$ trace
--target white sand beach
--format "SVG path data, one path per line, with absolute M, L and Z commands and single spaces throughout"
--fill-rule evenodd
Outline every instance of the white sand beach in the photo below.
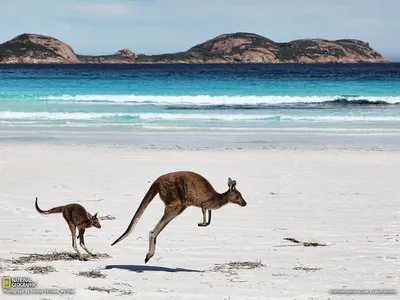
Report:
M 118 295 L 122 299 L 395 299 L 400 295 L 335 295 L 328 292 L 332 289 L 397 289 L 400 293 L 400 186 L 399 182 L 400 154 L 396 151 L 282 149 L 258 150 L 162 150 L 94 145 L 4 142 L 0 146 L 0 240 L 1 276 L 28 276 L 38 283 L 40 288 L 71 288 L 77 290 L 75 295 L 32 295 L 23 299 L 113 299 Z M 158 238 L 155 256 L 145 265 L 144 260 L 148 247 L 148 234 L 163 214 L 163 204 L 157 196 L 145 211 L 136 228 L 128 238 L 111 247 L 111 243 L 124 232 L 150 184 L 161 174 L 179 170 L 190 170 L 205 176 L 219 192 L 226 192 L 228 176 L 237 181 L 237 187 L 248 204 L 245 208 L 230 204 L 213 212 L 211 225 L 204 228 L 197 225 L 202 219 L 201 209 L 191 207 L 170 223 Z M 43 209 L 74 202 L 82 204 L 92 214 L 99 212 L 99 217 L 110 215 L 116 219 L 101 221 L 102 229 L 90 228 L 85 235 L 86 246 L 95 253 L 106 253 L 112 257 L 101 259 L 37 262 L 25 264 L 14 264 L 8 260 L 33 253 L 44 254 L 55 251 L 73 252 L 69 228 L 60 214 L 44 216 L 39 214 L 34 207 L 35 196 Z M 228 264 L 232 262 L 260 262 L 264 265 L 254 269 L 213 269 L 219 264 Z M 56 270 L 47 274 L 33 274 L 25 269 L 32 266 L 52 266 Z M 98 269 L 105 278 L 89 278 L 78 276 L 78 272 Z M 316 242 L 327 246 L 306 246 L 283 239 L 293 238 L 303 242 Z M 16 299 L 11 295 L 3 295 L 0 299 Z M 95 291 L 100 287 L 107 291 Z

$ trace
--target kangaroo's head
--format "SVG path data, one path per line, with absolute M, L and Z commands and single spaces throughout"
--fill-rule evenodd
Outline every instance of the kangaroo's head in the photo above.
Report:
M 96 214 L 92 216 L 93 215 L 88 214 L 90 221 L 92 226 L 97 228 L 101 228 L 100 222 L 97 216 L 98 214 L 97 212 Z
M 233 203 L 239 205 L 243 207 L 247 205 L 246 201 L 243 198 L 241 194 L 236 188 L 236 181 L 229 178 L 228 181 L 228 185 L 229 189 L 227 194 L 229 203 Z

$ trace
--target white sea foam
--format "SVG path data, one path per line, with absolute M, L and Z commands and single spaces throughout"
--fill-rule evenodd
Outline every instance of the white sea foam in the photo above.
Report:
M 166 131 L 171 133 L 171 131 L 184 132 L 202 132 L 206 133 L 217 132 L 267 132 L 280 132 L 295 133 L 299 132 L 344 133 L 379 133 L 380 135 L 385 134 L 395 134 L 400 132 L 400 129 L 392 128 L 351 128 L 331 127 L 327 128 L 309 127 L 262 127 L 253 127 L 255 126 L 247 127 L 213 126 L 203 126 L 186 124 L 186 126 L 177 126 L 166 123 L 162 125 L 142 124 L 139 127 L 131 123 L 116 123 L 112 124 L 106 123 L 67 123 L 57 125 L 58 127 L 68 129 L 75 129 L 77 128 L 90 130 L 98 128 L 120 128 L 123 130 L 127 129 L 136 131 L 137 130 Z M 42 129 L 54 128 L 55 124 L 46 124 L 36 123 L 32 124 L 20 123 L 12 123 L 4 124 L 0 122 L 0 128 L 44 128 Z
M 338 95 L 316 96 L 230 96 L 211 96 L 207 95 L 191 96 L 169 96 L 139 95 L 55 95 L 53 96 L 45 96 L 39 97 L 40 100 L 53 101 L 88 102 L 100 102 L 123 103 L 145 103 L 160 104 L 215 105 L 245 105 L 274 104 L 305 103 L 320 103 L 338 100 L 339 99 L 346 99 L 351 102 L 352 101 L 365 100 L 371 102 L 383 101 L 390 104 L 400 103 L 400 96 L 346 96 Z
M 86 113 L 78 112 L 74 113 L 54 112 L 22 112 L 4 111 L 0 113 L 0 120 L 81 120 L 112 119 L 119 120 L 117 119 L 147 120 L 163 120 L 167 121 L 180 120 L 197 120 L 234 121 L 305 121 L 336 122 L 400 122 L 400 116 L 372 116 L 350 115 L 290 115 L 268 114 L 184 114 L 162 113 Z
M 126 114 L 102 113 L 80 113 L 82 112 L 74 113 L 52 112 L 22 112 L 4 111 L 0 113 L 0 119 L 4 120 L 8 120 L 13 119 L 13 120 L 20 119 L 33 119 L 54 120 L 89 120 L 102 118 L 122 116 Z

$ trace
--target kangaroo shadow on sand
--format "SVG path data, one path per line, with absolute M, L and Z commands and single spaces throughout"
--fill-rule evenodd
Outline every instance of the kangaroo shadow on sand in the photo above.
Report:
M 139 273 L 152 271 L 159 272 L 188 272 L 201 273 L 205 271 L 200 270 L 189 269 L 181 268 L 172 268 L 155 266 L 145 265 L 107 265 L 105 269 L 114 269 L 127 270 Z

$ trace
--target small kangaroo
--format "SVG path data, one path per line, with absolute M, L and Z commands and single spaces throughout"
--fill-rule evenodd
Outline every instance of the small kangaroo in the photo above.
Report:
M 80 245 L 90 256 L 96 256 L 86 248 L 84 240 L 84 236 L 85 230 L 91 227 L 101 228 L 99 220 L 97 217 L 98 212 L 93 216 L 89 213 L 86 210 L 82 205 L 75 203 L 70 204 L 62 206 L 55 207 L 46 211 L 39 208 L 38 203 L 38 199 L 36 196 L 35 204 L 35 208 L 39 213 L 47 215 L 47 214 L 62 213 L 63 216 L 68 225 L 72 235 L 72 246 L 77 253 L 80 259 L 82 258 L 81 254 L 78 249 L 76 243 L 76 239 L 80 239 Z M 76 228 L 78 228 L 79 232 L 78 238 L 76 236 Z
M 228 178 L 228 190 L 222 194 L 215 191 L 215 190 L 208 180 L 196 173 L 188 171 L 179 171 L 165 174 L 157 178 L 152 184 L 144 197 L 125 232 L 116 241 L 112 243 L 112 246 L 124 239 L 133 231 L 144 211 L 152 200 L 158 194 L 165 205 L 164 214 L 153 230 L 149 234 L 149 249 L 145 259 L 146 264 L 155 253 L 156 240 L 161 231 L 166 227 L 169 222 L 179 215 L 189 206 L 194 206 L 202 209 L 203 222 L 197 225 L 203 227 L 210 225 L 211 221 L 211 210 L 219 209 L 228 203 L 233 203 L 243 207 L 247 205 L 241 194 L 236 188 L 236 181 Z M 206 213 L 208 209 L 208 222 L 206 219 Z

